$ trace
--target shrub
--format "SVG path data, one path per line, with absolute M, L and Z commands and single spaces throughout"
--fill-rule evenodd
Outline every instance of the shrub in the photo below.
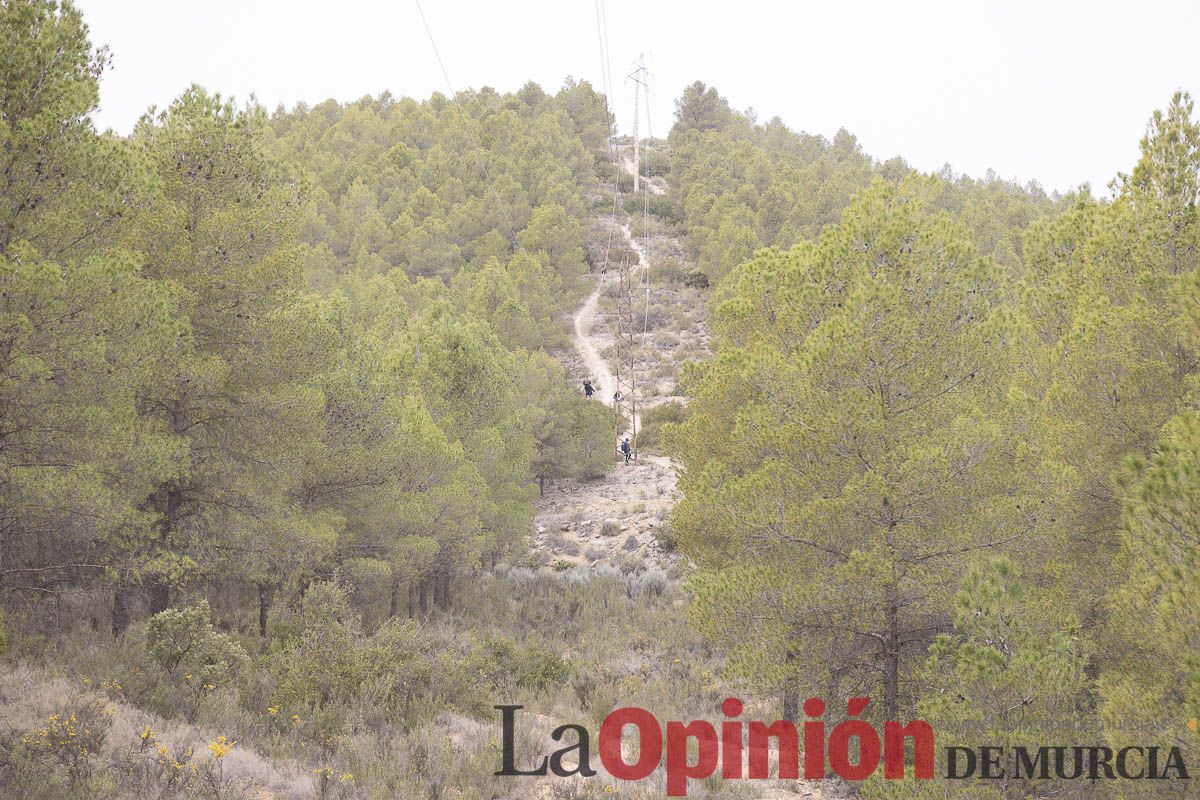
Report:
M 608 563 L 604 563 L 596 566 L 595 574 L 598 579 L 607 579 L 616 580 L 622 578 L 622 572 L 616 567 Z
M 623 574 L 628 575 L 639 572 L 644 568 L 645 564 L 644 559 L 635 555 L 627 555 L 620 560 L 617 566 Z
M 688 272 L 685 264 L 674 258 L 665 258 L 651 263 L 651 277 L 653 281 L 671 284 L 682 284 Z
M 668 314 L 661 307 L 653 306 L 644 310 L 640 320 L 645 331 L 656 331 L 664 327 L 668 323 L 669 319 Z
M 148 623 L 146 635 L 149 653 L 152 659 L 169 674 L 185 670 L 211 683 L 216 683 L 232 676 L 247 660 L 247 655 L 238 643 L 228 636 L 216 631 L 210 622 L 211 610 L 206 599 L 184 609 L 168 609 L 153 616 Z
M 656 543 L 661 551 L 665 553 L 671 553 L 675 551 L 677 547 L 677 541 L 672 527 L 669 521 L 664 521 L 652 529 L 652 534 Z
M 649 209 L 650 213 L 668 223 L 675 224 L 682 221 L 682 217 L 679 209 L 673 200 L 668 195 L 659 195 L 651 194 L 649 201 Z
M 709 278 L 705 273 L 697 270 L 688 273 L 684 278 L 684 285 L 691 288 L 702 289 L 707 289 L 709 286 Z
M 273 715 L 280 728 L 303 727 L 305 735 L 319 741 L 326 737 L 338 737 L 364 725 L 363 719 L 384 709 L 407 723 L 433 716 L 439 709 L 458 708 L 474 713 L 485 707 L 477 677 L 484 658 L 477 647 L 439 641 L 411 620 L 392 618 L 371 635 L 366 635 L 357 616 L 351 614 L 345 588 L 333 583 L 314 583 L 307 591 L 302 605 L 300 625 L 295 635 L 274 650 L 267 659 L 269 706 L 279 710 Z M 509 570 L 510 577 L 520 569 Z
M 639 579 L 639 594 L 650 597 L 659 597 L 663 595 L 667 588 L 668 582 L 666 574 L 657 569 L 651 569 L 641 575 Z
M 207 601 L 202 600 L 196 604 L 182 609 L 168 609 L 153 616 L 147 624 L 146 639 L 149 656 L 170 677 L 180 679 L 187 691 L 184 708 L 188 720 L 194 720 L 203 699 L 224 685 L 232 683 L 249 659 L 241 645 L 232 638 L 215 630 L 210 620 L 211 611 Z
M 671 163 L 669 154 L 655 149 L 650 149 L 642 155 L 642 163 L 640 166 L 641 171 L 653 177 L 665 176 L 669 174 Z
M 647 409 L 642 415 L 642 429 L 639 434 L 639 447 L 648 450 L 657 449 L 661 443 L 661 433 L 664 425 L 673 424 L 678 424 L 684 421 L 686 414 L 686 407 L 677 401 L 670 401 Z
M 514 685 L 526 690 L 540 691 L 565 681 L 570 671 L 566 662 L 555 652 L 543 643 L 531 637 L 519 645 L 508 639 L 490 636 L 484 641 L 485 669 L 499 677 L 504 677 Z

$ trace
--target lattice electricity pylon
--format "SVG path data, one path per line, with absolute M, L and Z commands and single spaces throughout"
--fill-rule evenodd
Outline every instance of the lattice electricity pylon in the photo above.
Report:
M 621 418 L 623 413 L 628 413 L 631 446 L 633 458 L 637 458 L 640 428 L 638 412 L 638 386 L 637 382 L 638 330 L 636 309 L 636 300 L 641 283 L 641 265 L 630 261 L 636 259 L 636 253 L 626 249 L 620 260 L 620 275 L 616 308 L 618 323 L 616 341 L 616 389 L 617 395 L 614 399 L 614 437 L 618 445 L 623 432 Z

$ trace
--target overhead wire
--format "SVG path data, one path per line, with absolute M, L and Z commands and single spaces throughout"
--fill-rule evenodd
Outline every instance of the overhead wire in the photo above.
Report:
M 609 267 L 612 253 L 613 239 L 618 228 L 621 171 L 616 146 L 613 141 L 612 130 L 615 119 L 615 109 L 612 102 L 613 83 L 611 69 L 611 58 L 608 44 L 606 6 L 604 0 L 594 0 L 601 65 L 601 77 L 606 117 L 606 146 L 611 176 L 612 204 L 607 227 L 601 273 L 606 273 Z M 620 433 L 622 386 L 622 361 L 620 329 L 623 325 L 623 311 L 618 307 L 618 328 L 616 368 L 614 372 L 615 392 L 613 397 L 614 431 L 614 455 L 617 451 L 616 442 Z
M 594 0 L 601 61 L 601 76 L 606 118 L 606 147 L 612 179 L 612 204 L 603 258 L 602 272 L 607 271 L 609 263 L 614 233 L 616 227 L 619 208 L 619 166 L 616 152 L 612 137 L 612 121 L 616 117 L 611 101 L 612 94 L 611 61 L 608 46 L 605 0 Z
M 644 201 L 643 212 L 643 243 L 644 265 L 642 270 L 646 293 L 642 342 L 643 349 L 648 331 L 648 325 L 651 293 L 649 208 L 651 167 L 650 160 L 650 145 L 653 141 L 653 135 L 649 96 L 648 75 L 643 66 L 643 82 L 642 86 L 645 103 L 647 134 L 645 153 Z
M 473 154 L 483 176 L 485 185 L 493 194 L 497 202 L 497 206 L 509 231 L 512 245 L 516 246 L 517 238 L 514 226 L 503 201 L 495 187 L 489 170 L 480 153 L 484 149 L 479 138 L 475 136 L 470 115 L 466 111 L 452 83 L 420 1 L 414 0 L 421 19 L 451 98 L 464 121 L 464 127 L 473 146 Z
M 414 0 L 441 72 L 453 102 L 463 120 L 464 127 L 474 149 L 474 155 L 483 177 L 485 187 L 493 195 L 498 209 L 510 234 L 510 243 L 514 248 L 518 243 L 516 231 L 504 200 L 496 189 L 491 173 L 481 155 L 481 151 L 485 151 L 480 138 L 476 136 L 473 127 L 474 120 L 467 112 L 455 90 L 420 1 Z M 552 294 L 547 294 L 547 298 L 560 316 L 567 316 L 567 312 L 558 302 Z M 606 132 L 606 140 L 611 142 L 611 135 Z

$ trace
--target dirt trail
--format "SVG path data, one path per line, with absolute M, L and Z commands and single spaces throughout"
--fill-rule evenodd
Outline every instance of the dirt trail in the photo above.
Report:
M 655 535 L 679 497 L 675 465 L 668 457 L 642 452 L 632 464 L 616 464 L 604 479 L 592 481 L 560 481 L 546 487 L 545 495 L 537 501 L 533 545 L 547 563 L 616 564 L 639 559 L 646 568 L 659 568 L 671 574 L 678 557 L 662 552 Z M 607 290 L 620 279 L 616 269 L 597 274 L 595 288 L 574 314 L 572 342 L 581 363 L 575 365 L 578 379 L 591 378 L 599 400 L 611 408 L 619 384 L 604 353 L 615 343 L 614 316 L 599 308 Z M 621 240 L 615 245 L 636 251 L 640 267 L 649 268 L 649 259 L 642 242 L 633 237 L 627 222 L 619 225 Z M 662 398 L 639 398 L 638 407 L 651 407 Z M 642 430 L 641 412 L 632 419 L 633 429 Z M 632 158 L 624 159 L 627 170 L 632 168 Z
M 599 399 L 607 406 L 612 407 L 614 395 L 618 388 L 617 380 L 601 352 L 616 339 L 611 332 L 594 332 L 598 316 L 599 302 L 605 291 L 617 278 L 616 273 L 606 272 L 598 276 L 596 287 L 573 316 L 573 328 L 572 343 L 582 361 L 584 369 L 596 388 Z M 637 253 L 640 268 L 649 268 L 649 260 L 641 242 L 634 238 L 627 223 L 622 223 L 619 228 L 625 240 L 623 245 Z M 641 412 L 635 412 L 630 433 L 641 430 Z
M 534 548 L 547 564 L 564 561 L 576 564 L 626 563 L 631 559 L 640 561 L 644 568 L 660 568 L 674 579 L 684 572 L 677 555 L 662 552 L 654 535 L 678 500 L 676 466 L 669 458 L 642 452 L 632 465 L 616 464 L 604 478 L 592 481 L 560 481 L 546 486 L 545 495 L 536 502 Z M 572 316 L 573 330 L 572 341 L 580 363 L 568 364 L 578 379 L 591 378 L 601 401 L 611 409 L 617 382 L 604 353 L 615 343 L 615 316 L 601 307 L 606 290 L 620 279 L 616 270 L 598 274 L 595 289 Z M 829 786 L 801 781 L 773 781 L 746 783 L 747 797 L 757 800 L 829 800 L 841 796 Z M 520 793 L 505 796 L 505 800 L 567 796 L 556 782 L 542 781 L 532 787 L 524 787 Z M 617 244 L 637 252 L 640 267 L 650 267 L 643 242 L 632 236 L 628 222 L 618 226 L 624 241 Z M 645 397 L 639 397 L 639 406 L 649 408 L 677 397 L 649 391 Z M 698 325 L 692 335 L 703 343 L 708 341 L 702 318 L 686 317 L 689 325 Z M 658 195 L 666 191 L 662 178 L 651 182 L 651 191 Z M 666 350 L 661 357 L 668 360 L 688 358 L 676 350 Z M 632 171 L 632 159 L 627 152 L 621 160 L 627 171 Z M 537 721 L 546 731 L 553 727 L 548 717 Z M 603 779 L 620 794 L 623 786 Z M 682 250 L 678 242 L 670 240 L 675 250 Z M 640 431 L 640 417 L 633 422 Z M 677 304 L 688 298 L 675 298 Z
M 605 478 L 592 481 L 559 481 L 546 487 L 545 495 L 537 501 L 533 545 L 548 563 L 565 561 L 576 564 L 620 563 L 628 559 L 641 559 L 647 568 L 669 569 L 676 558 L 663 552 L 654 536 L 678 498 L 674 465 L 669 458 L 642 452 L 631 465 L 617 463 Z M 598 274 L 596 287 L 573 316 L 573 345 L 582 363 L 582 377 L 591 378 L 599 400 L 611 409 L 618 382 L 603 353 L 615 340 L 615 334 L 602 325 L 612 317 L 600 314 L 598 307 L 606 289 L 619 278 L 615 271 Z M 620 244 L 636 250 L 643 264 L 646 258 L 639 243 L 631 239 L 627 225 L 620 228 L 626 241 Z M 637 429 L 641 430 L 641 413 L 632 420 Z
M 585 370 L 595 386 L 599 397 L 604 404 L 611 407 L 613 396 L 616 390 L 616 379 L 602 355 L 600 349 L 602 345 L 592 332 L 595 323 L 599 301 L 605 286 L 604 275 L 601 275 L 593 292 L 574 314 L 573 321 L 574 332 L 572 339 L 574 347 L 582 359 Z

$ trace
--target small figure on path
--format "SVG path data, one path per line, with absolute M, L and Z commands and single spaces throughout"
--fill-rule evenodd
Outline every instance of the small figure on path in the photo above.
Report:
M 632 455 L 632 450 L 629 442 L 627 438 L 623 438 L 619 447 L 619 449 L 624 455 L 626 465 L 630 463 Z
M 586 398 L 591 399 L 595 391 L 589 378 L 583 382 L 583 388 Z

